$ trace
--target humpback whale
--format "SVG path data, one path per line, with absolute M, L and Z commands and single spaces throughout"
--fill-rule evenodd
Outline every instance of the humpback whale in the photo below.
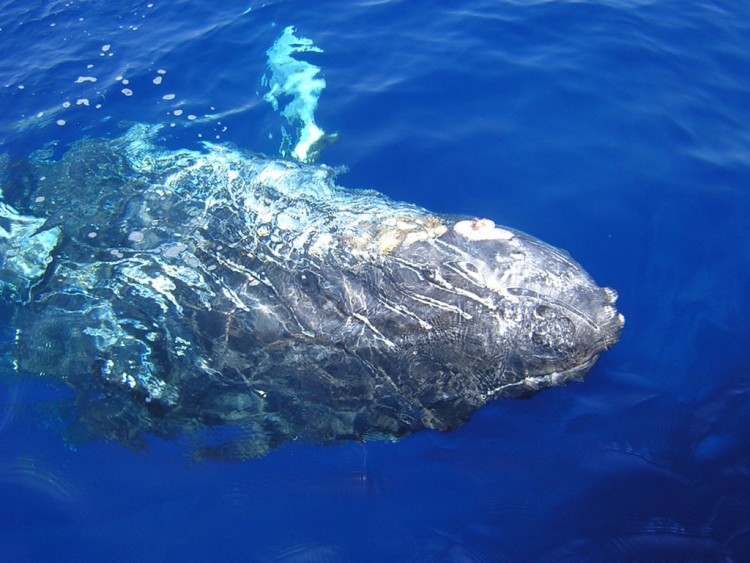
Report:
M 191 443 L 200 458 L 246 459 L 260 457 L 282 444 L 298 439 L 323 444 L 344 440 L 401 437 L 423 429 L 454 430 L 490 400 L 525 396 L 584 377 L 602 352 L 617 343 L 625 320 L 615 307 L 616 291 L 600 287 L 568 254 L 523 233 L 483 218 L 442 216 L 372 191 L 347 189 L 336 184 L 337 169 L 256 155 L 225 145 L 205 144 L 203 150 L 170 150 L 157 145 L 158 126 L 136 125 L 116 139 L 81 139 L 57 160 L 41 153 L 17 166 L 6 159 L 0 173 L 5 191 L 0 213 L 0 293 L 13 307 L 13 358 L 17 370 L 63 384 L 74 391 L 70 434 L 81 439 L 106 438 L 138 449 L 149 435 Z

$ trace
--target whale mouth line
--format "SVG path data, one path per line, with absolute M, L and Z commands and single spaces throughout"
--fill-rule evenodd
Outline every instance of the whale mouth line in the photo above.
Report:
M 590 356 L 584 361 L 570 367 L 545 374 L 529 376 L 525 378 L 520 382 L 535 390 L 544 387 L 562 385 L 572 380 L 582 380 L 583 376 L 590 370 L 597 361 L 599 357 L 599 352 L 597 351 Z
M 519 394 L 527 393 L 532 394 L 544 388 L 561 386 L 571 381 L 582 381 L 584 376 L 594 365 L 598 359 L 600 354 L 597 352 L 585 360 L 585 361 L 565 369 L 543 374 L 529 375 L 518 381 L 507 383 L 496 388 L 487 393 L 487 397 L 498 397 L 507 395 L 512 396 L 517 395 L 512 391 L 517 389 Z

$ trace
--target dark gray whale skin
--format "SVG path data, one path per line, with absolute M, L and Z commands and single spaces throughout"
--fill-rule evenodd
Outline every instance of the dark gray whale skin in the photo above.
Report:
M 6 171 L 6 222 L 38 220 L 33 229 L 42 243 L 26 254 L 11 236 L 0 239 L 2 290 L 15 303 L 13 356 L 19 371 L 62 382 L 77 392 L 71 434 L 81 439 L 103 437 L 139 448 L 148 434 L 190 442 L 199 458 L 243 459 L 257 457 L 286 442 L 301 439 L 323 444 L 347 439 L 396 438 L 424 429 L 456 429 L 489 400 L 522 396 L 584 376 L 600 354 L 618 341 L 624 320 L 614 307 L 616 292 L 598 286 L 569 255 L 524 234 L 484 219 L 443 217 L 370 191 L 349 190 L 334 185 L 335 170 L 319 165 L 301 165 L 245 153 L 229 147 L 208 145 L 205 151 L 170 151 L 151 144 L 159 129 L 136 125 L 117 140 L 81 140 L 59 160 L 32 158 L 21 175 Z M 28 261 L 20 266 L 9 258 L 14 252 Z

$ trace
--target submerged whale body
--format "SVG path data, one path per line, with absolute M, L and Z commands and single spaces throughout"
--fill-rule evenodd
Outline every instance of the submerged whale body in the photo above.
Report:
M 400 437 L 421 429 L 454 430 L 490 400 L 522 396 L 584 376 L 602 352 L 618 342 L 624 319 L 615 310 L 615 291 L 599 287 L 569 255 L 522 233 L 479 219 L 446 217 L 366 191 L 344 189 L 334 183 L 335 171 L 325 166 L 297 164 L 249 154 L 223 146 L 206 145 L 206 151 L 168 151 L 152 144 L 158 130 L 138 125 L 116 140 L 81 140 L 57 161 L 38 155 L 26 163 L 22 174 L 5 167 L 5 200 L 0 211 L 0 292 L 15 304 L 13 357 L 19 370 L 63 383 L 75 391 L 73 434 L 86 438 L 103 437 L 139 448 L 148 434 L 192 443 L 199 457 L 252 458 L 293 439 L 330 443 L 338 440 Z

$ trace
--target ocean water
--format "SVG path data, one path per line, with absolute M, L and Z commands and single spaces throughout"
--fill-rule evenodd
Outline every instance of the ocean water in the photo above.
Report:
M 121 135 L 128 123 L 162 123 L 166 146 L 197 149 L 205 140 L 278 156 L 285 121 L 265 99 L 266 52 L 289 25 L 321 49 L 299 57 L 319 67 L 326 83 L 314 115 L 318 125 L 339 139 L 322 153 L 320 162 L 349 169 L 337 179 L 344 186 L 373 189 L 437 212 L 485 216 L 568 250 L 600 284 L 616 288 L 627 323 L 621 342 L 605 354 L 584 382 L 548 390 L 526 401 L 502 400 L 483 408 L 463 428 L 449 433 L 423 432 L 396 442 L 353 442 L 331 447 L 295 443 L 245 463 L 192 463 L 178 444 L 155 439 L 140 453 L 103 440 L 70 447 L 46 412 L 50 403 L 66 393 L 45 380 L 14 377 L 6 356 L 0 376 L 0 561 L 235 561 L 324 562 L 369 561 L 747 561 L 750 555 L 750 150 L 750 6 L 738 1 L 497 1 L 225 2 L 32 2 L 0 0 L 0 152 L 18 160 L 43 147 L 59 156 L 77 139 Z M 0 305 L 2 339 L 11 342 L 10 305 Z

